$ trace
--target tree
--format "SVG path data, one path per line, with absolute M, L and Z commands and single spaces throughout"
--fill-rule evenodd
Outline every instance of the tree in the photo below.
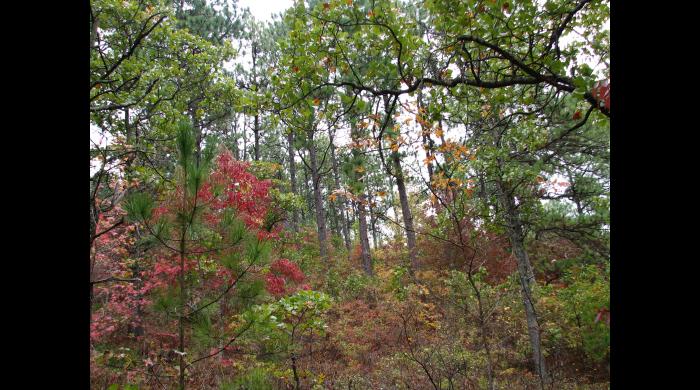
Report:
M 191 125 L 181 124 L 178 131 L 179 164 L 177 185 L 171 198 L 155 209 L 149 196 L 142 193 L 133 194 L 127 205 L 131 217 L 140 222 L 163 248 L 164 254 L 154 267 L 154 278 L 152 288 L 161 288 L 164 294 L 158 303 L 167 316 L 172 313 L 177 318 L 179 367 L 179 388 L 186 388 L 186 370 L 193 364 L 221 353 L 245 331 L 245 326 L 232 335 L 224 330 L 217 337 L 230 339 L 228 343 L 212 352 L 187 361 L 187 329 L 192 326 L 193 337 L 200 339 L 201 346 L 205 347 L 213 341 L 211 326 L 214 305 L 226 305 L 234 288 L 245 295 L 256 292 L 255 283 L 246 287 L 246 278 L 267 259 L 269 251 L 266 239 L 276 234 L 277 213 L 269 208 L 269 182 L 258 180 L 247 171 L 247 166 L 233 160 L 229 151 L 222 151 L 214 160 L 214 145 L 209 144 L 201 159 L 196 159 L 195 136 Z M 213 163 L 215 170 L 209 174 Z

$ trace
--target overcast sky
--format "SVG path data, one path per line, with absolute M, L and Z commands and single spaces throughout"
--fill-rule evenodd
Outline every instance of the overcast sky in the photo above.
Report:
M 242 9 L 246 7 L 250 9 L 251 13 L 257 20 L 264 21 L 268 21 L 272 19 L 272 15 L 282 12 L 293 5 L 293 0 L 238 0 L 238 7 Z

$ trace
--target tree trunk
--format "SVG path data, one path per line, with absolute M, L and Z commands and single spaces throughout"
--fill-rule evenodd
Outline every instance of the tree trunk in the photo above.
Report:
M 90 200 L 90 243 L 91 259 L 89 260 L 90 276 L 90 281 L 92 281 L 93 275 L 93 271 L 95 262 L 94 257 L 94 238 L 96 234 L 98 215 L 97 211 L 96 206 L 92 198 Z M 94 297 L 94 284 L 90 282 L 90 308 L 91 318 L 90 323 L 92 320 L 92 305 Z
M 393 157 L 394 167 L 394 175 L 398 189 L 403 221 L 408 244 L 410 265 L 409 270 L 412 277 L 414 276 L 417 269 L 416 242 L 416 238 L 413 223 L 413 219 L 409 203 L 402 170 L 398 154 L 395 153 Z
M 327 202 L 330 210 L 330 216 L 331 222 L 330 226 L 331 236 L 332 240 L 334 236 L 342 237 L 342 233 L 340 225 L 338 208 L 336 202 Z M 330 241 L 333 243 L 333 240 Z
M 247 123 L 247 119 L 244 115 L 243 122 L 242 136 L 243 140 L 243 161 L 247 161 L 247 127 L 246 129 Z
M 315 212 L 321 258 L 328 262 L 329 260 L 327 246 L 327 233 L 325 221 L 325 214 L 322 199 L 320 179 L 316 148 L 313 137 L 313 131 L 309 131 L 308 136 L 308 147 L 312 180 L 315 205 Z
M 413 219 L 409 204 L 407 193 L 405 185 L 405 180 L 402 169 L 398 151 L 392 151 L 391 156 L 391 161 L 386 165 L 393 165 L 393 170 L 388 166 L 386 167 L 388 172 L 396 179 L 399 195 L 402 215 L 409 253 L 409 262 L 408 267 L 411 278 L 415 280 L 415 271 L 417 270 L 416 239 L 413 224 Z M 386 96 L 384 100 L 385 114 L 388 119 L 387 129 L 393 127 L 393 119 L 391 118 L 393 111 L 389 104 L 390 99 Z
M 349 253 L 351 244 L 349 234 L 349 226 L 346 211 L 346 205 L 347 201 L 344 196 L 342 199 L 340 216 L 341 222 L 342 235 L 344 240 L 345 246 Z M 330 141 L 330 152 L 334 182 L 336 189 L 340 189 L 340 182 L 339 175 L 338 164 L 335 152 L 334 139 L 334 135 L 329 129 Z
M 359 221 L 359 227 L 361 251 L 361 257 L 363 269 L 367 275 L 372 275 L 373 273 L 370 254 L 370 250 L 368 237 L 366 217 L 366 213 L 364 203 L 366 200 L 366 195 L 363 193 L 360 198 L 360 202 L 357 202 L 358 215 Z
M 91 50 L 97 48 L 97 43 L 99 24 L 99 18 L 95 17 L 93 17 L 90 41 Z M 91 16 L 93 16 L 92 9 L 91 10 Z
M 293 352 L 291 355 L 292 367 L 293 375 L 295 383 L 295 390 L 299 390 L 301 388 L 300 385 L 300 380 L 297 371 L 296 360 L 296 356 Z
M 292 131 L 289 131 L 288 135 L 287 133 L 289 163 L 290 181 L 290 189 L 293 194 L 297 196 L 296 177 L 296 168 L 294 150 L 294 135 Z M 298 211 L 293 208 L 292 213 L 291 226 L 293 231 L 298 232 Z
M 185 350 L 184 329 L 184 317 L 186 304 L 185 299 L 184 273 L 185 247 L 185 235 L 183 229 L 183 232 L 180 243 L 180 270 L 179 274 L 180 294 L 180 311 L 178 319 L 179 325 L 179 386 L 180 390 L 185 390 L 185 367 L 184 354 Z
M 254 117 L 254 130 L 253 128 L 254 136 L 254 160 L 259 162 L 260 158 L 259 132 L 260 130 L 259 127 L 259 116 L 257 113 Z
M 368 199 L 369 217 L 370 221 L 369 228 L 371 230 L 373 241 L 374 248 L 377 249 L 378 247 L 378 242 L 377 231 L 375 221 L 376 223 L 376 219 L 374 216 L 374 212 L 372 204 L 371 195 L 369 190 L 368 188 L 367 199 Z
M 359 219 L 358 227 L 360 240 L 361 258 L 363 269 L 368 275 L 372 275 L 372 269 L 366 219 L 366 214 L 364 204 L 366 197 L 364 190 L 364 172 L 355 171 L 354 179 L 355 183 L 360 185 L 359 201 L 353 201 L 353 205 L 357 210 L 356 214 Z M 358 130 L 354 123 L 351 126 L 351 137 L 353 142 L 357 142 L 360 137 Z M 359 156 L 359 151 L 353 149 L 352 153 L 355 159 Z
M 259 162 L 260 158 L 259 133 L 260 130 L 259 125 L 259 118 L 258 107 L 255 107 L 254 124 L 253 130 L 254 134 L 254 160 Z M 253 80 L 252 82 L 255 87 L 255 92 L 258 93 L 257 72 L 257 63 L 258 49 L 257 42 L 253 40 L 252 45 L 252 68 Z
M 238 133 L 239 117 L 238 115 L 234 115 L 234 119 L 232 125 L 232 133 L 231 140 L 232 138 L 232 143 L 231 145 L 233 154 L 236 160 L 240 160 L 240 151 L 238 145 Z
M 524 305 L 532 353 L 532 357 L 535 369 L 540 378 L 542 389 L 549 380 L 541 347 L 540 330 L 532 296 L 531 284 L 536 283 L 534 273 L 525 248 L 522 226 L 514 200 L 512 196 L 508 195 L 503 183 L 498 180 L 497 186 L 499 200 L 506 218 L 506 226 L 513 253 L 517 261 L 522 298 Z
M 307 201 L 307 208 L 310 213 L 315 211 L 315 207 L 311 189 L 309 184 L 308 169 L 304 166 L 303 173 L 304 171 L 304 196 Z M 309 217 L 306 214 L 302 213 L 302 221 L 306 222 Z

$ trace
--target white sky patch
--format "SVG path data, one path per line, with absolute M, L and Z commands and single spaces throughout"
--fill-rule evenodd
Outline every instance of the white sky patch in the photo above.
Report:
M 256 20 L 266 22 L 271 21 L 273 15 L 281 13 L 293 5 L 293 0 L 238 0 L 238 8 L 242 9 L 247 7 Z

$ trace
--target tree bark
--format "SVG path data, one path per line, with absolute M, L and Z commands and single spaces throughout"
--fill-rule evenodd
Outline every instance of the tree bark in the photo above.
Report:
M 260 155 L 259 134 L 259 116 L 257 113 L 254 117 L 254 130 L 253 128 L 254 136 L 254 161 L 259 161 L 260 159 Z
M 395 178 L 398 189 L 404 226 L 403 228 L 406 235 L 409 254 L 409 262 L 408 267 L 411 278 L 415 280 L 415 271 L 417 270 L 416 239 L 413 223 L 413 219 L 409 204 L 405 183 L 405 179 L 402 170 L 399 153 L 394 150 L 391 154 L 391 161 L 386 165 L 393 165 L 393 169 L 386 167 L 388 172 Z M 387 96 L 384 100 L 385 110 L 385 114 L 388 119 L 387 129 L 393 127 L 393 119 L 390 117 L 393 115 L 392 108 L 389 104 L 390 99 Z
M 359 221 L 358 227 L 360 240 L 361 258 L 363 269 L 368 275 L 372 275 L 373 273 L 371 261 L 367 227 L 366 216 L 364 205 L 366 198 L 364 191 L 364 172 L 355 171 L 355 175 L 354 180 L 360 184 L 361 191 L 359 195 L 359 201 L 353 201 L 353 205 L 357 210 L 356 214 Z M 360 137 L 358 133 L 358 129 L 353 122 L 351 125 L 351 137 L 354 142 L 357 142 Z M 358 150 L 353 150 L 353 156 L 358 157 Z
M 359 227 L 361 251 L 361 257 L 363 269 L 368 276 L 373 274 L 367 228 L 366 213 L 364 203 L 366 200 L 366 195 L 363 193 L 360 198 L 360 200 L 357 204 L 359 223 Z
M 180 390 L 185 390 L 185 365 L 184 354 L 185 350 L 184 331 L 184 316 L 186 304 L 185 299 L 184 273 L 185 247 L 185 231 L 183 228 L 183 233 L 180 242 L 180 270 L 179 274 L 180 294 L 180 311 L 178 319 L 179 324 L 179 386 Z
M 259 162 L 260 158 L 259 131 L 260 131 L 259 122 L 259 117 L 258 108 L 256 107 L 256 111 L 254 117 L 254 125 L 253 129 L 254 135 L 254 160 Z M 255 89 L 256 94 L 258 90 L 257 73 L 257 63 L 258 49 L 257 42 L 253 40 L 252 45 L 252 65 L 253 81 L 252 83 Z
M 532 353 L 532 357 L 535 369 L 540 378 L 541 383 L 543 390 L 546 383 L 550 383 L 541 347 L 540 329 L 537 316 L 534 305 L 531 286 L 535 282 L 534 273 L 525 248 L 524 241 L 524 236 L 520 219 L 519 214 L 512 196 L 507 194 L 506 188 L 502 182 L 498 181 L 497 186 L 499 201 L 503 210 L 506 220 L 507 230 L 512 250 L 517 262 L 519 276 L 519 280 L 521 285 L 521 294 L 524 305 Z
M 343 197 L 340 209 L 340 213 L 342 234 L 346 248 L 349 253 L 351 244 L 349 234 L 349 226 L 346 212 L 346 208 L 347 200 Z M 331 144 L 330 147 L 330 152 L 334 182 L 336 189 L 340 189 L 340 184 L 338 164 L 335 152 L 334 139 L 334 135 L 329 129 L 330 140 Z
M 317 156 L 317 152 L 313 137 L 314 132 L 312 130 L 308 132 L 308 143 L 307 147 L 309 152 L 309 156 L 313 188 L 313 192 L 315 204 L 315 212 L 319 243 L 320 255 L 326 262 L 329 261 L 327 246 L 327 231 L 325 221 L 325 215 L 322 199 L 320 177 Z
M 287 134 L 288 148 L 289 163 L 290 181 L 290 189 L 293 194 L 297 196 L 296 177 L 296 168 L 294 150 L 294 135 L 292 131 Z M 294 232 L 298 232 L 298 211 L 295 209 L 292 210 L 291 227 Z
M 304 171 L 304 196 L 307 202 L 307 208 L 310 213 L 315 211 L 315 206 L 313 196 L 313 192 L 309 183 L 308 170 L 304 165 L 303 173 Z M 302 221 L 308 221 L 309 216 L 302 212 Z
M 416 246 L 416 238 L 413 223 L 413 219 L 409 203 L 402 170 L 398 154 L 394 153 L 393 160 L 395 170 L 394 175 L 398 189 L 404 227 L 407 239 L 407 243 L 409 251 L 409 269 L 411 276 L 414 276 L 418 267 L 417 263 Z
M 371 195 L 369 188 L 368 189 L 367 194 L 369 214 L 369 219 L 370 221 L 369 228 L 372 234 L 374 248 L 377 249 L 378 247 L 378 242 L 377 231 L 375 221 L 376 223 L 376 219 L 374 216 L 374 212 L 372 204 Z

